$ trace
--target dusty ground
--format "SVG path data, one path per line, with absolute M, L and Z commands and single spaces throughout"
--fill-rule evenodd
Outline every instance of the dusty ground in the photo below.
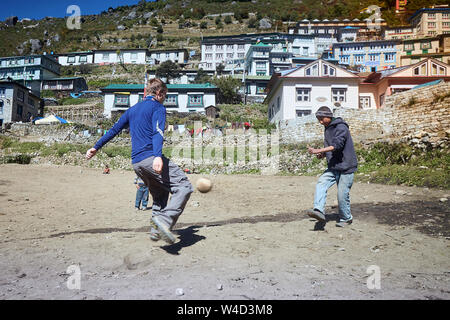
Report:
M 0 269 L 0 299 L 263 299 L 450 299 L 450 235 L 448 202 L 438 201 L 450 191 L 356 183 L 352 190 L 352 208 L 355 221 L 349 228 L 336 228 L 333 220 L 322 227 L 306 216 L 304 211 L 312 205 L 316 177 L 230 176 L 213 176 L 214 188 L 208 195 L 195 192 L 177 225 L 179 242 L 171 246 L 150 241 L 148 231 L 150 211 L 135 212 L 133 208 L 135 193 L 133 172 L 112 171 L 111 175 L 103 175 L 100 170 L 72 167 L 0 165 Z M 81 290 L 68 290 L 67 283 L 70 275 L 66 269 L 71 265 L 79 265 L 81 272 Z M 377 265 L 381 270 L 380 289 L 368 289 L 367 284 L 367 267 Z M 327 203 L 334 205 L 336 192 L 334 187 Z M 194 183 L 200 176 L 189 175 L 190 180 Z M 175 294 L 178 288 L 183 289 L 183 296 Z M 329 213 L 337 211 L 331 207 Z

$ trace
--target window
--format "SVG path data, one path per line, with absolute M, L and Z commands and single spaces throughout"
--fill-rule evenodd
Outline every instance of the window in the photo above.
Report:
M 177 107 L 178 103 L 178 95 L 170 94 L 169 93 L 166 97 L 164 104 L 165 106 L 170 107 Z
M 310 76 L 318 76 L 318 64 L 316 64 L 310 67 L 305 70 L 305 75 Z
M 238 50 L 245 50 L 245 45 L 241 44 L 238 45 Z
M 304 56 L 308 56 L 309 54 L 309 48 L 307 47 L 303 47 L 302 50 L 302 55 Z
M 207 69 L 211 69 L 212 67 L 212 63 L 206 63 L 206 67 Z
M 223 54 L 221 53 L 217 53 L 216 56 L 216 60 L 219 60 L 223 59 Z
M 436 23 L 434 22 L 428 22 L 428 28 L 436 28 Z
M 340 61 L 339 62 L 344 64 L 348 64 L 349 62 L 349 56 L 341 56 L 339 57 Z
M 442 18 L 443 20 L 447 20 L 450 19 L 450 13 L 442 13 Z
M 68 56 L 67 63 L 75 63 L 75 56 L 70 56 L 69 58 Z
M 436 19 L 436 14 L 434 13 L 428 13 L 428 18 L 432 20 Z
M 449 29 L 450 27 L 450 22 L 443 22 L 442 24 L 442 28 L 445 29 Z
M 170 57 L 170 53 L 166 53 L 166 59 L 169 59 Z
M 405 43 L 404 46 L 404 50 L 406 51 L 410 51 L 414 50 L 414 43 Z
M 227 57 L 228 59 L 232 59 L 233 57 L 233 53 L 227 53 Z
M 427 74 L 427 64 L 425 63 L 413 69 L 413 75 L 418 76 L 426 76 Z
M 24 92 L 20 90 L 18 90 L 17 96 L 19 101 L 24 102 Z
M 212 60 L 212 56 L 213 57 L 212 53 L 206 53 L 205 56 L 206 60 Z
M 129 106 L 129 95 L 123 95 L 117 94 L 119 95 L 115 95 L 115 106 Z
M 205 50 L 208 51 L 212 51 L 212 45 L 206 45 Z
M 234 45 L 227 45 L 227 50 L 230 51 L 231 49 L 231 52 L 234 48 Z
M 355 55 L 354 58 L 354 62 L 357 63 L 363 63 L 364 61 L 364 55 Z
M 216 45 L 216 51 L 222 51 L 223 49 L 223 45 Z
M 188 98 L 188 107 L 202 107 L 203 105 L 203 95 L 199 94 L 194 94 L 196 95 L 189 95 Z
M 136 53 L 131 53 L 131 60 L 137 60 L 138 58 L 138 54 Z
M 421 42 L 421 49 L 431 49 L 432 47 L 431 42 Z
M 24 62 L 26 63 L 24 64 L 34 64 L 34 58 L 25 58 Z
M 0 88 L 0 97 L 5 96 L 6 92 L 6 88 Z
M 359 108 L 362 109 L 366 109 L 370 108 L 370 97 L 366 96 L 361 96 L 359 100 Z
M 381 94 L 380 97 L 379 101 L 380 99 L 380 106 L 383 106 L 384 105 L 385 95 L 386 94 Z
M 85 56 L 80 56 L 79 58 L 79 62 L 82 63 L 88 62 L 87 61 L 87 56 L 83 55 Z
M 395 60 L 395 53 L 385 53 L 384 56 L 384 60 L 387 62 L 394 62 Z
M 256 94 L 265 94 L 265 85 L 259 84 L 257 84 L 256 90 Z
M 301 117 L 306 116 L 311 114 L 311 110 L 296 110 L 296 115 L 297 117 Z
M 0 101 L 0 114 L 3 114 L 3 109 L 4 103 L 1 99 Z
M 109 53 L 103 53 L 102 56 L 102 60 L 105 61 L 109 61 Z
M 334 76 L 335 74 L 335 68 L 332 67 L 325 64 L 323 64 L 323 75 L 326 76 Z
M 332 101 L 335 102 L 346 102 L 346 93 L 347 89 L 343 88 L 340 88 L 336 89 L 332 89 Z
M 256 70 L 261 70 L 265 71 L 266 69 L 266 63 L 264 62 L 256 62 Z
M 17 115 L 21 116 L 22 118 L 23 112 L 23 106 L 18 104 L 17 107 Z
M 379 61 L 380 55 L 378 54 L 369 54 L 369 61 L 374 62 Z
M 143 101 L 144 97 L 144 95 L 143 94 L 139 94 L 138 98 L 138 102 L 139 102 Z
M 238 53 L 238 58 L 244 58 L 244 53 Z
M 434 63 L 432 63 L 431 66 L 431 75 L 446 75 L 446 68 L 443 67 Z
M 34 107 L 35 107 L 35 105 L 34 100 L 29 97 L 28 100 L 28 104 Z
M 310 101 L 310 97 L 311 89 L 307 88 L 298 88 L 296 89 L 297 95 L 297 101 Z

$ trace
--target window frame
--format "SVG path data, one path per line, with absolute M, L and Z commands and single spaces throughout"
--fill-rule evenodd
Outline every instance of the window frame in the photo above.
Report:
M 359 109 L 370 109 L 371 107 L 371 97 L 369 96 L 360 96 L 359 99 Z M 366 99 L 367 102 L 368 100 L 368 104 L 365 103 L 364 105 L 368 105 L 368 107 L 363 107 L 361 101 L 362 99 Z
M 311 100 L 311 88 L 299 87 L 296 88 L 296 102 L 310 102 Z M 306 97 L 306 101 L 305 99 Z
M 346 100 L 347 92 L 347 88 L 331 88 L 331 101 L 334 103 L 339 102 L 339 103 L 343 102 L 347 102 Z M 343 100 L 340 100 L 340 99 L 343 95 Z M 343 91 L 343 94 L 340 92 Z M 338 99 L 335 99 L 336 98 Z
M 130 95 L 120 94 L 115 94 L 114 97 L 114 107 L 121 106 L 125 106 L 129 107 L 130 103 Z M 124 98 L 126 98 L 126 103 L 124 102 L 119 101 Z

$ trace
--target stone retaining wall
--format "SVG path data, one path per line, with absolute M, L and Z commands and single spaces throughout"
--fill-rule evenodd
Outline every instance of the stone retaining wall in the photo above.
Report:
M 366 110 L 338 108 L 335 112 L 335 116 L 341 117 L 349 124 L 353 139 L 357 142 L 366 143 L 372 143 L 378 141 L 393 141 L 408 137 L 428 135 L 432 140 L 446 139 L 450 133 L 450 83 L 441 83 L 436 85 L 410 90 L 387 97 L 385 107 L 381 109 L 372 109 Z M 300 143 L 323 140 L 323 127 L 318 122 L 314 115 L 280 122 L 281 143 Z

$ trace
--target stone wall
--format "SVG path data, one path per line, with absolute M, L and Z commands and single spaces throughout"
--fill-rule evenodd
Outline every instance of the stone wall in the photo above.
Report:
M 450 134 L 450 83 L 441 83 L 436 85 L 410 90 L 387 97 L 385 107 L 381 109 L 372 109 L 366 110 L 338 108 L 335 112 L 335 116 L 341 117 L 349 124 L 351 133 L 354 141 L 368 144 L 379 141 L 396 141 L 407 138 L 420 138 L 426 135 L 430 141 L 438 142 L 446 141 Z M 323 140 L 323 127 L 318 122 L 314 115 L 280 122 L 281 143 L 302 143 Z

